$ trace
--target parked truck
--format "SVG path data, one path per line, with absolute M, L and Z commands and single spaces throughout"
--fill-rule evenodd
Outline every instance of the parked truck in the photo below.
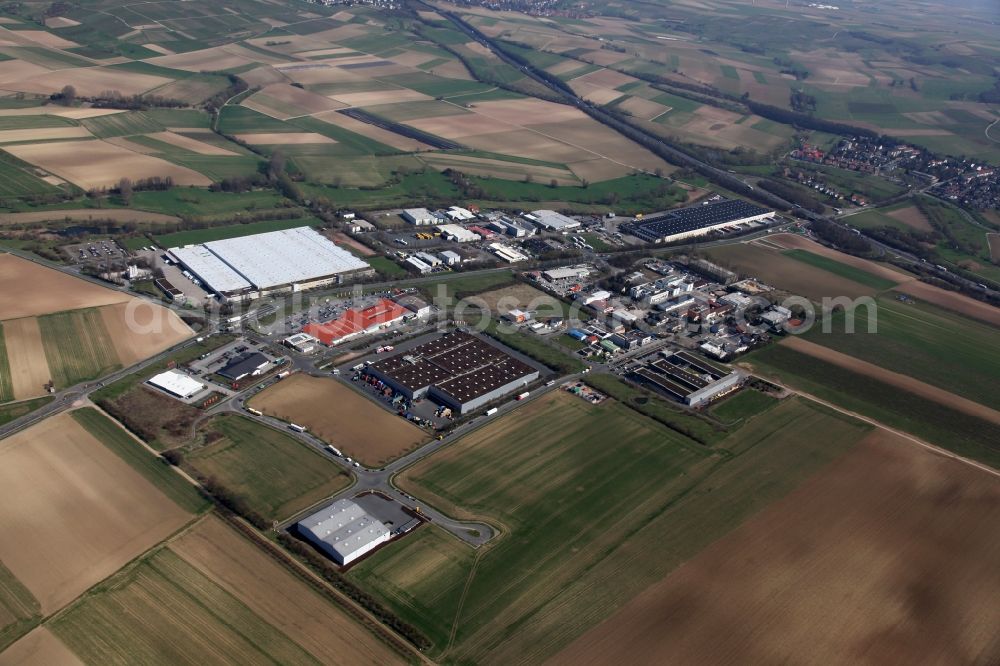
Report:
M 259 410 L 250 407 L 246 407 L 247 412 L 256 416 L 263 416 L 263 413 Z
M 292 430 L 296 432 L 303 433 L 307 431 L 306 427 L 294 423 L 290 423 L 288 427 Z
M 329 445 L 326 447 L 328 451 L 339 457 L 342 457 L 342 454 L 338 449 L 331 445 Z

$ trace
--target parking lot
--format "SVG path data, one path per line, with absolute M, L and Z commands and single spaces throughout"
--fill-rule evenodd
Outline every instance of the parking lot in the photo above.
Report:
M 105 239 L 101 240 L 91 240 L 86 242 L 69 245 L 62 248 L 69 260 L 76 263 L 87 263 L 118 259 L 124 259 L 129 256 L 127 251 L 123 249 L 112 239 Z

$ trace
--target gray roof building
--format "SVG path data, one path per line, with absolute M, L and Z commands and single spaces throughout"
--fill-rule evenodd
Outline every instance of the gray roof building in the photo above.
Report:
M 298 522 L 298 531 L 339 564 L 346 565 L 390 539 L 390 531 L 386 526 L 368 514 L 355 502 L 342 498 Z

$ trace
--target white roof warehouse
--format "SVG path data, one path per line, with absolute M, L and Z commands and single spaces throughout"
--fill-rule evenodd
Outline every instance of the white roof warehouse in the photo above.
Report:
M 300 533 L 307 538 L 339 564 L 346 565 L 390 539 L 390 532 L 382 523 L 369 515 L 355 502 L 345 499 L 341 499 L 305 518 L 297 524 Z
M 343 275 L 370 270 L 370 265 L 335 244 L 311 227 L 295 228 L 169 249 L 169 254 L 190 272 L 202 280 L 208 288 L 225 298 L 252 298 L 279 291 L 296 291 L 325 285 L 338 280 Z

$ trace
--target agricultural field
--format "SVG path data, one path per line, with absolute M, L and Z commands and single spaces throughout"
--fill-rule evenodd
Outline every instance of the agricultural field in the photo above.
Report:
M 337 447 L 345 456 L 349 456 L 370 467 L 379 467 L 413 449 L 428 439 L 427 433 L 335 379 L 318 378 L 296 373 L 250 399 L 250 406 L 281 420 L 305 426 L 311 434 Z
M 982 389 L 1000 382 L 1000 355 L 995 350 L 997 328 L 922 304 L 902 302 L 886 294 L 877 299 L 877 312 L 863 306 L 854 310 L 854 332 L 849 331 L 846 312 L 840 311 L 832 315 L 828 333 L 817 326 L 803 335 L 804 339 L 850 356 L 915 378 L 995 409 L 1000 409 L 1000 397 Z
M 7 301 L 0 295 L 0 347 L 0 401 L 34 398 L 45 394 L 45 385 L 51 380 L 57 388 L 63 388 L 104 375 L 152 356 L 179 343 L 192 335 L 191 329 L 172 311 L 117 291 L 106 289 L 11 255 L 0 255 L 0 279 L 25 281 L 23 289 L 6 291 Z
M 159 246 L 168 248 L 257 234 L 287 229 L 309 226 L 321 226 L 324 222 L 312 217 L 303 217 L 286 220 L 273 220 L 207 228 L 160 235 L 154 237 Z
M 0 560 L 37 600 L 44 616 L 54 612 L 186 523 L 191 516 L 69 414 L 61 414 L 1 441 L 0 448 L 4 522 L 9 535 L 0 546 Z
M 613 400 L 596 407 L 562 391 L 537 399 L 404 471 L 399 485 L 453 516 L 486 520 L 503 528 L 501 539 L 478 554 L 432 527 L 387 547 L 352 569 L 349 576 L 373 590 L 405 619 L 420 627 L 435 645 L 431 652 L 438 659 L 484 663 L 538 663 L 563 647 L 763 507 L 791 492 L 814 472 L 853 448 L 870 431 L 867 427 L 797 399 L 786 400 L 768 412 L 768 418 L 753 420 L 720 443 L 733 454 L 723 459 L 689 439 L 665 429 Z M 805 430 L 817 435 L 805 441 L 795 433 Z
M 406 659 L 373 635 L 321 594 L 219 519 L 209 516 L 176 540 L 125 569 L 54 621 L 49 630 L 84 663 L 121 663 L 171 664 L 208 659 L 252 663 L 263 660 L 279 663 L 318 664 L 346 659 L 357 664 L 400 664 Z
M 212 479 L 245 501 L 248 507 L 268 521 L 286 519 L 343 489 L 349 482 L 349 477 L 334 463 L 289 435 L 238 416 L 223 415 L 214 418 L 200 427 L 203 444 L 190 449 L 184 459 L 197 477 Z
M 748 661 L 772 662 L 791 661 L 837 662 L 848 650 L 864 661 L 901 660 L 907 662 L 971 660 L 995 650 L 993 629 L 1000 620 L 1000 613 L 992 601 L 1000 591 L 1000 577 L 994 565 L 1000 541 L 1000 482 L 987 473 L 914 446 L 882 430 L 869 434 L 849 453 L 816 474 L 788 496 L 771 505 L 615 612 L 611 618 L 588 632 L 549 662 L 555 664 L 599 663 L 608 659 L 665 663 L 722 663 L 735 654 Z M 732 617 L 742 618 L 734 631 Z M 940 493 L 949 488 L 947 501 Z

